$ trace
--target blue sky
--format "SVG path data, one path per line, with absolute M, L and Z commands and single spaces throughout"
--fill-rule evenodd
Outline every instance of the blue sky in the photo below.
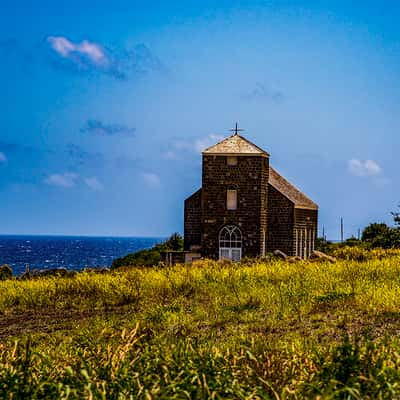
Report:
M 338 239 L 340 217 L 344 218 L 346 235 L 350 236 L 371 221 L 391 222 L 390 214 L 400 201 L 397 153 L 400 147 L 400 24 L 400 6 L 394 2 L 369 2 L 275 1 L 162 2 L 116 1 L 52 1 L 3 1 L 0 6 L 0 124 L 0 233 L 11 233 L 163 236 L 183 229 L 183 200 L 199 187 L 201 179 L 201 150 L 226 135 L 237 120 L 246 136 L 271 154 L 271 164 L 320 205 L 320 229 L 324 226 L 329 238 Z

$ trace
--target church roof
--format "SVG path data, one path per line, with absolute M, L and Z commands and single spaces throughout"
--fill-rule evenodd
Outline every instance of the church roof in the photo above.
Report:
M 301 208 L 317 210 L 319 206 L 306 196 L 299 190 L 284 178 L 275 170 L 270 166 L 269 173 L 269 182 L 274 188 L 280 192 L 292 202 L 294 203 L 295 208 Z
M 268 157 L 269 154 L 242 136 L 237 134 L 234 134 L 224 139 L 218 143 L 204 150 L 202 154 L 235 155 L 258 155 Z

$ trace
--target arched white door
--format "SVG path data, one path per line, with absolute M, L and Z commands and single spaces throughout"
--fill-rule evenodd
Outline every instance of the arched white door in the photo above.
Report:
M 228 225 L 221 229 L 219 236 L 219 259 L 228 259 L 234 261 L 240 261 L 242 254 L 242 235 L 240 229 L 236 226 L 232 225 Z

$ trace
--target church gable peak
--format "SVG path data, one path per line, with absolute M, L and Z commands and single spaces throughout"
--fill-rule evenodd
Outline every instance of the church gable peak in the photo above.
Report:
M 224 139 L 218 143 L 204 150 L 202 154 L 209 155 L 243 155 L 260 156 L 269 157 L 268 153 L 236 132 L 232 135 Z

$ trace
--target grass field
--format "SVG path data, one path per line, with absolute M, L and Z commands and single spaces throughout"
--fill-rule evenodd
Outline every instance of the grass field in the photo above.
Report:
M 249 399 L 353 398 L 358 399 L 400 398 L 400 251 L 340 249 L 337 263 L 316 262 L 252 261 L 235 264 L 204 261 L 167 268 L 138 268 L 120 269 L 104 274 L 88 272 L 69 277 L 50 277 L 27 280 L 0 280 L 0 398 L 124 399 L 135 398 L 190 399 L 216 398 Z

